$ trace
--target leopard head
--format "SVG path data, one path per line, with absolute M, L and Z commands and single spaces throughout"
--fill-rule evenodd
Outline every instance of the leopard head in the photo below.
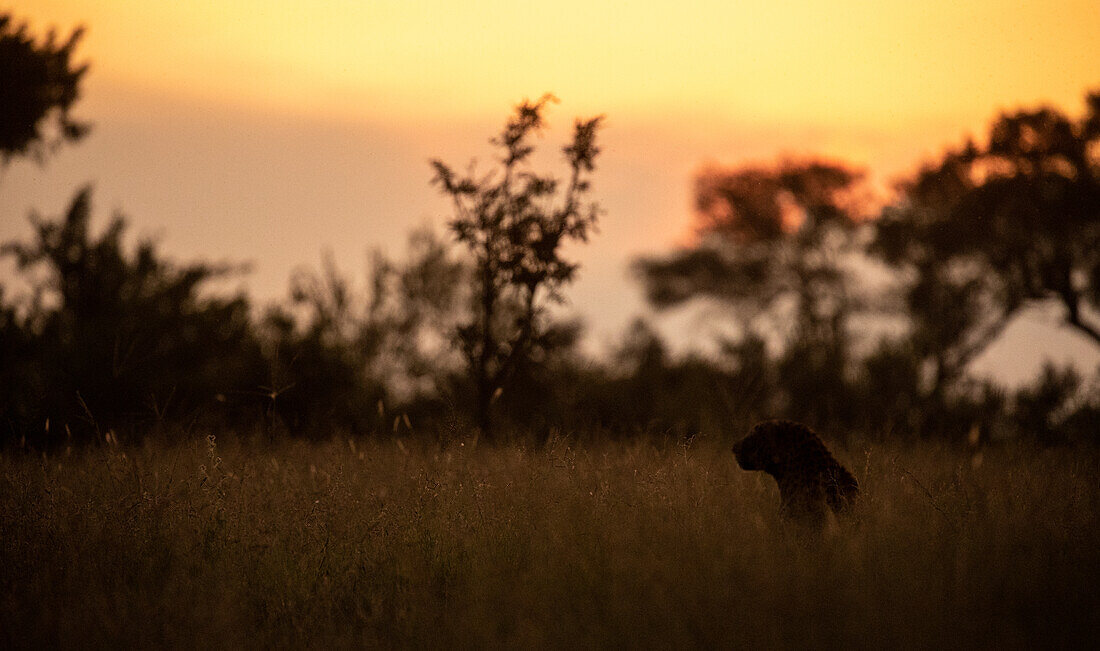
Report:
M 796 439 L 805 436 L 805 427 L 798 424 L 785 421 L 767 421 L 755 425 L 746 437 L 737 442 L 733 447 L 732 451 L 740 467 L 745 470 L 756 470 L 771 471 L 787 461 Z

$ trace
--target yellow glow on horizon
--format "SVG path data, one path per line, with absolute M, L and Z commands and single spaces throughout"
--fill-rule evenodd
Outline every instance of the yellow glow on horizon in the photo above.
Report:
M 884 3 L 879 0 L 636 2 L 572 0 L 533 4 L 502 0 L 433 1 L 399 0 L 234 0 L 163 3 L 144 0 L 39 0 L 33 9 L 15 10 L 16 17 L 29 19 L 36 31 L 52 23 L 63 30 L 82 22 L 90 29 L 81 53 L 94 63 L 93 75 L 139 89 L 174 93 L 202 101 L 326 115 L 407 121 L 497 114 L 520 98 L 551 91 L 568 102 L 571 114 L 603 113 L 637 118 L 833 126 L 850 124 L 896 131 L 916 122 L 958 120 L 960 130 L 1000 108 L 1049 101 L 1077 112 L 1085 89 L 1100 84 L 1100 9 L 1094 0 L 1019 2 L 999 0 Z

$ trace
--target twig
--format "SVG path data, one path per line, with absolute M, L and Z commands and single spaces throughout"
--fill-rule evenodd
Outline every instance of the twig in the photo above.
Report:
M 947 518 L 948 524 L 957 530 L 957 526 L 950 514 L 938 504 L 934 496 L 920 481 L 914 474 L 907 469 L 902 468 L 903 474 L 909 476 L 914 482 L 926 495 L 932 507 Z

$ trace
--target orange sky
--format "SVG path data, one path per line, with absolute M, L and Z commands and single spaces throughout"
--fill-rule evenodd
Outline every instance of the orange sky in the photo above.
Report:
M 80 183 L 95 182 L 100 216 L 120 207 L 131 216 L 137 234 L 156 236 L 175 255 L 253 260 L 250 288 L 263 299 L 285 296 L 286 279 L 294 265 L 315 264 L 321 248 L 331 248 L 346 270 L 360 271 L 365 249 L 379 245 L 397 253 L 408 228 L 427 222 L 442 223 L 446 206 L 431 191 L 426 160 L 436 155 L 456 164 L 488 153 L 485 144 L 517 100 L 551 91 L 563 100 L 552 108 L 547 146 L 567 137 L 571 117 L 603 113 L 608 116 L 595 190 L 607 210 L 599 236 L 580 252 L 583 276 L 570 295 L 601 337 L 610 337 L 644 305 L 625 270 L 633 255 L 663 250 L 690 230 L 690 175 L 704 163 L 766 160 L 782 153 L 822 153 L 869 166 L 880 178 L 896 175 L 987 124 L 997 111 L 1047 102 L 1078 114 L 1085 90 L 1100 87 L 1100 4 L 1097 0 L 884 2 L 873 0 L 638 2 L 471 0 L 460 2 L 404 0 L 239 0 L 167 2 L 144 0 L 36 0 L 13 11 L 36 31 L 85 23 L 89 31 L 78 52 L 93 64 L 76 115 L 96 123 L 92 136 L 40 166 L 17 161 L 0 175 L 0 240 L 26 234 L 24 217 L 30 208 L 56 215 Z
M 886 2 L 875 0 L 632 2 L 578 0 L 528 4 L 507 0 L 426 1 L 410 0 L 200 0 L 172 3 L 143 0 L 36 0 L 30 16 L 37 22 L 67 25 L 85 21 L 91 28 L 85 48 L 103 79 L 142 89 L 159 89 L 208 101 L 358 118 L 413 119 L 495 114 L 519 95 L 551 89 L 581 112 L 606 112 L 622 117 L 690 114 L 718 121 L 730 118 L 903 129 L 915 122 L 948 120 L 968 124 L 983 119 L 995 107 L 1039 100 L 1074 106 L 1085 84 L 1100 82 L 1100 5 L 1094 0 L 1009 1 L 1001 0 Z

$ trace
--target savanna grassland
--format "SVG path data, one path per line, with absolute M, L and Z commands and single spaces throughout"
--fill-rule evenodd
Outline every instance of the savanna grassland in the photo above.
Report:
M 1100 455 L 1096 449 L 1043 449 L 1012 445 L 986 449 L 980 455 L 933 444 L 902 446 L 854 443 L 835 452 L 860 480 L 864 497 L 853 518 L 833 521 L 820 534 L 797 529 L 777 516 L 778 491 L 770 477 L 737 469 L 725 441 L 698 438 L 690 444 L 639 442 L 582 444 L 553 439 L 543 446 L 451 444 L 340 439 L 324 443 L 251 444 L 218 438 L 206 442 L 125 448 L 110 445 L 69 455 L 8 451 L 0 459 L 0 647 L 554 647 L 1021 648 L 1088 645 L 1100 635 Z

